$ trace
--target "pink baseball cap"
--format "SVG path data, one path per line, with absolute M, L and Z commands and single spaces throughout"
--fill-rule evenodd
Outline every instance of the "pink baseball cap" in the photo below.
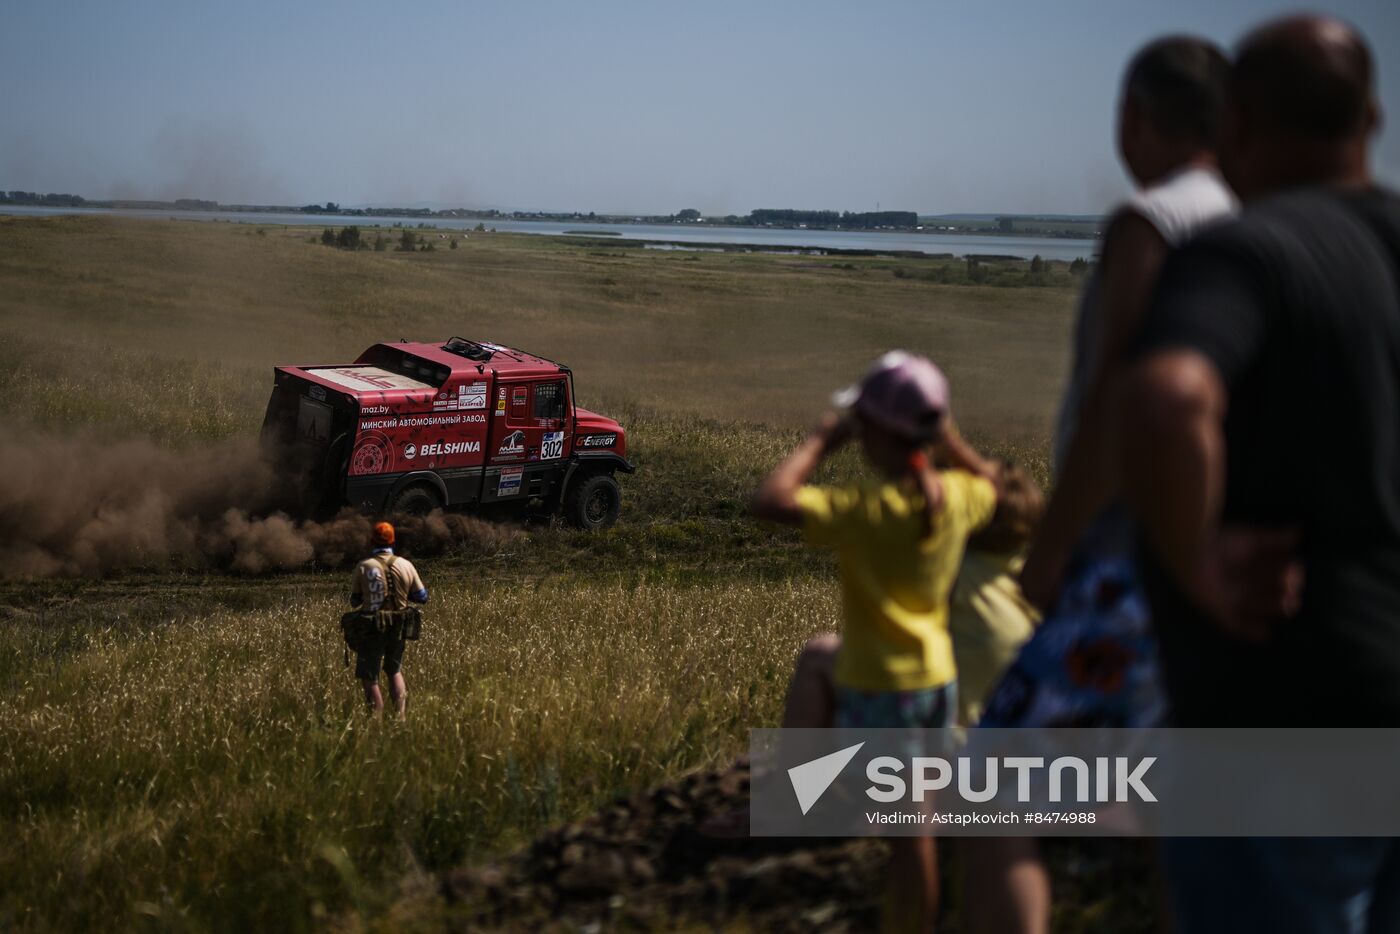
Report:
M 897 350 L 884 353 L 858 383 L 834 395 L 832 401 L 838 408 L 849 408 L 862 417 L 908 439 L 920 441 L 932 441 L 937 437 L 950 404 L 948 382 L 941 370 L 929 358 Z

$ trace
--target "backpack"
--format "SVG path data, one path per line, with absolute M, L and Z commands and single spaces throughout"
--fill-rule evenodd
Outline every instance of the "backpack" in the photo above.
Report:
M 380 641 L 418 640 L 421 635 L 421 612 L 415 605 L 402 610 L 384 609 L 385 604 L 391 607 L 398 603 L 398 581 L 391 571 L 397 556 L 374 556 L 383 569 L 386 580 L 386 596 L 380 610 L 357 609 L 343 615 L 340 624 L 347 648 L 358 654 L 373 650 Z

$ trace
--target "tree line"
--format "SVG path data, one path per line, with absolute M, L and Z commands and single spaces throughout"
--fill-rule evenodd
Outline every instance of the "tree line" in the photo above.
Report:
M 0 191 L 0 203 L 28 205 L 78 207 L 88 203 L 82 196 L 64 193 L 41 193 L 16 190 L 10 191 Z

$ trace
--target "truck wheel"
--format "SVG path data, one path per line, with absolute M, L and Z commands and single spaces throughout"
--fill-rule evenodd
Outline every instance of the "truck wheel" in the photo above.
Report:
M 612 475 L 600 473 L 582 478 L 573 485 L 565 502 L 564 513 L 566 519 L 578 528 L 588 531 L 597 531 L 611 527 L 616 521 L 620 512 L 621 498 L 620 487 Z
M 424 485 L 414 485 L 405 489 L 395 496 L 391 503 L 390 512 L 419 517 L 423 517 L 444 506 L 436 490 Z

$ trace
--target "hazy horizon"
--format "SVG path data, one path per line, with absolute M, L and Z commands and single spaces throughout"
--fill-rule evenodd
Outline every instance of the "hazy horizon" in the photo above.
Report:
M 0 188 L 130 200 L 208 199 L 230 204 L 419 206 L 660 216 L 691 207 L 713 217 L 765 208 L 916 211 L 922 215 L 989 213 L 1098 215 L 1129 190 L 1112 145 L 1113 116 L 1122 66 L 1142 43 L 1168 32 L 1193 32 L 1230 45 L 1251 26 L 1293 5 L 1249 0 L 1241 3 L 1062 5 L 989 3 L 966 9 L 913 3 L 710 4 L 698 9 L 628 3 L 420 4 L 408 9 L 364 4 L 191 8 L 158 4 L 47 3 L 9 11 L 9 49 L 0 62 L 0 79 L 10 91 L 0 102 Z M 1376 52 L 1381 103 L 1400 107 L 1400 73 L 1387 53 L 1400 46 L 1400 5 L 1367 0 L 1316 4 L 1359 25 Z M 1381 181 L 1400 184 L 1400 133 L 1384 127 L 1374 148 Z

